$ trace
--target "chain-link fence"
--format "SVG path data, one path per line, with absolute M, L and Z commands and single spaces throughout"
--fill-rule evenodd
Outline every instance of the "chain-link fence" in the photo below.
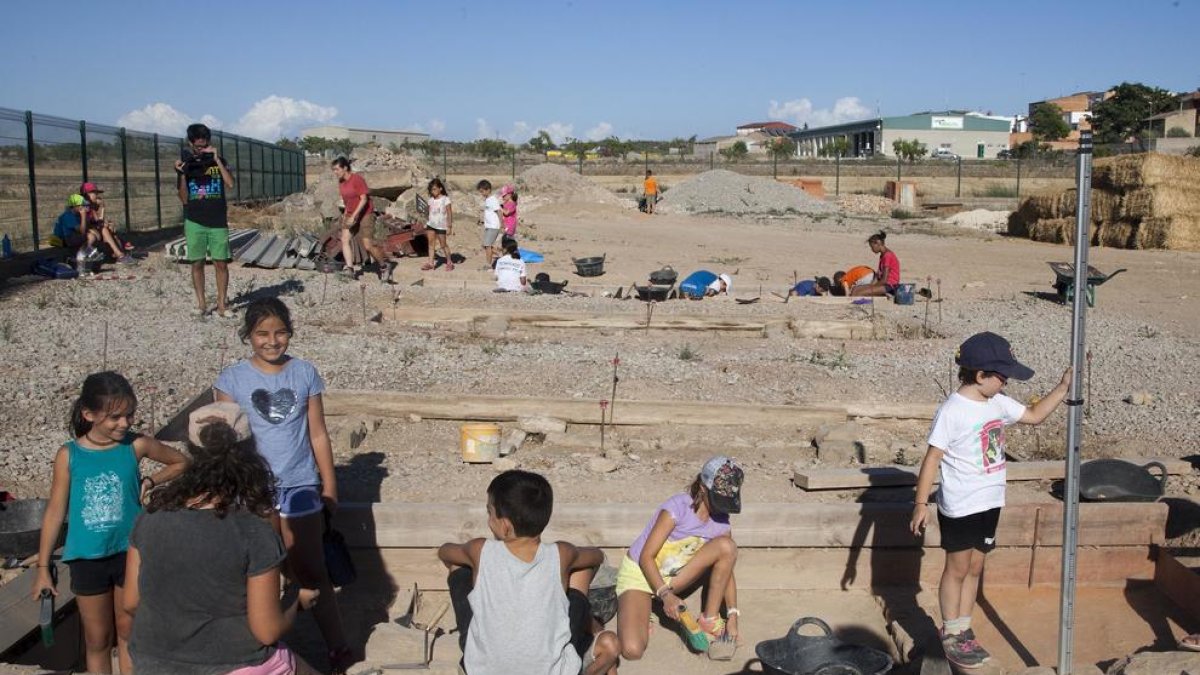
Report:
M 8 234 L 16 251 L 42 248 L 69 195 L 78 191 L 82 182 L 93 182 L 105 190 L 106 218 L 114 220 L 122 231 L 155 229 L 182 225 L 183 211 L 177 196 L 175 165 L 186 139 L 0 108 L 0 235 Z M 235 179 L 229 202 L 247 202 L 280 198 L 305 189 L 305 162 L 303 152 L 215 130 L 211 142 L 232 166 Z

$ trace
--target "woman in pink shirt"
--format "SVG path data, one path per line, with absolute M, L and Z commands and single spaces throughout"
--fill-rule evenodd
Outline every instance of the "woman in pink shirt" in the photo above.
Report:
M 346 268 L 354 278 L 359 277 L 364 261 L 355 259 L 352 243 L 352 239 L 357 237 L 364 252 L 373 258 L 377 266 L 379 279 L 383 281 L 390 282 L 395 265 L 385 254 L 374 241 L 375 217 L 365 179 L 352 171 L 350 161 L 344 157 L 339 157 L 331 162 L 332 171 L 338 182 L 339 192 L 344 205 L 344 212 L 341 222 L 341 239 L 343 258 Z
M 868 243 L 872 251 L 879 255 L 878 268 L 875 275 L 875 280 L 871 283 L 858 286 L 853 288 L 850 294 L 854 296 L 882 296 L 894 294 L 900 282 L 900 266 L 898 256 L 886 246 L 886 233 L 881 231 L 869 237 Z

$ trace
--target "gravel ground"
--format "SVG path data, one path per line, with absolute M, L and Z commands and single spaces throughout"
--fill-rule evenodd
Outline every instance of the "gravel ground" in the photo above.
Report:
M 664 193 L 661 204 L 657 208 L 665 213 L 719 213 L 728 215 L 825 213 L 837 210 L 830 203 L 811 197 L 800 189 L 769 178 L 742 175 L 726 170 L 714 170 L 702 173 L 676 184 Z

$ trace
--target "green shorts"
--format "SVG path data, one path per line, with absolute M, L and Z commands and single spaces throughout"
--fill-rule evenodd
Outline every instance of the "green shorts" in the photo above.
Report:
M 227 227 L 210 227 L 185 219 L 184 224 L 184 229 L 187 251 L 187 258 L 189 262 L 203 262 L 207 257 L 215 261 L 226 262 L 231 259 L 229 244 L 229 231 Z

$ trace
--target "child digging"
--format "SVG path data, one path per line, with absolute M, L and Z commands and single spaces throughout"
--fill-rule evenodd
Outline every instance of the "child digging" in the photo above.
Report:
M 1015 360 L 1008 342 L 1000 336 L 986 331 L 969 337 L 960 347 L 956 358 L 961 386 L 938 408 L 928 439 L 928 450 L 920 469 L 911 524 L 913 535 L 922 535 L 929 517 L 927 505 L 935 478 L 941 476 L 937 500 L 941 545 L 947 554 L 939 586 L 939 602 L 943 625 L 940 633 L 947 660 L 963 669 L 981 668 L 991 656 L 976 640 L 970 624 L 987 553 L 995 548 L 997 526 L 1005 498 L 1006 461 L 1004 427 L 1016 423 L 1039 425 L 1057 408 L 1068 392 L 1071 370 L 1067 369 L 1058 385 L 1029 409 L 1001 392 L 1009 378 L 1028 380 L 1035 372 Z
M 616 675 L 619 646 L 615 634 L 595 626 L 586 595 L 592 578 L 605 556 L 595 547 L 577 547 L 567 542 L 543 543 L 540 538 L 552 515 L 553 491 L 545 477 L 529 472 L 510 469 L 494 478 L 487 489 L 488 525 L 495 539 L 476 538 L 464 544 L 448 543 L 439 547 L 438 558 L 450 568 L 449 586 L 463 652 L 463 666 L 468 675 L 505 675 L 513 673 L 528 675 Z
M 734 576 L 737 547 L 732 537 L 729 516 L 741 511 L 740 492 L 744 476 L 742 469 L 729 457 L 717 456 L 707 461 L 687 492 L 676 494 L 664 502 L 629 550 L 619 569 L 616 590 L 618 597 L 618 630 L 623 658 L 634 660 L 641 659 L 647 645 L 653 599 L 658 598 L 667 617 L 678 622 L 686 604 L 677 594 L 702 583 L 707 585 L 704 610 L 698 622 L 710 644 L 728 635 L 735 641 L 739 635 L 736 582 Z M 721 605 L 726 607 L 727 620 L 720 617 Z

